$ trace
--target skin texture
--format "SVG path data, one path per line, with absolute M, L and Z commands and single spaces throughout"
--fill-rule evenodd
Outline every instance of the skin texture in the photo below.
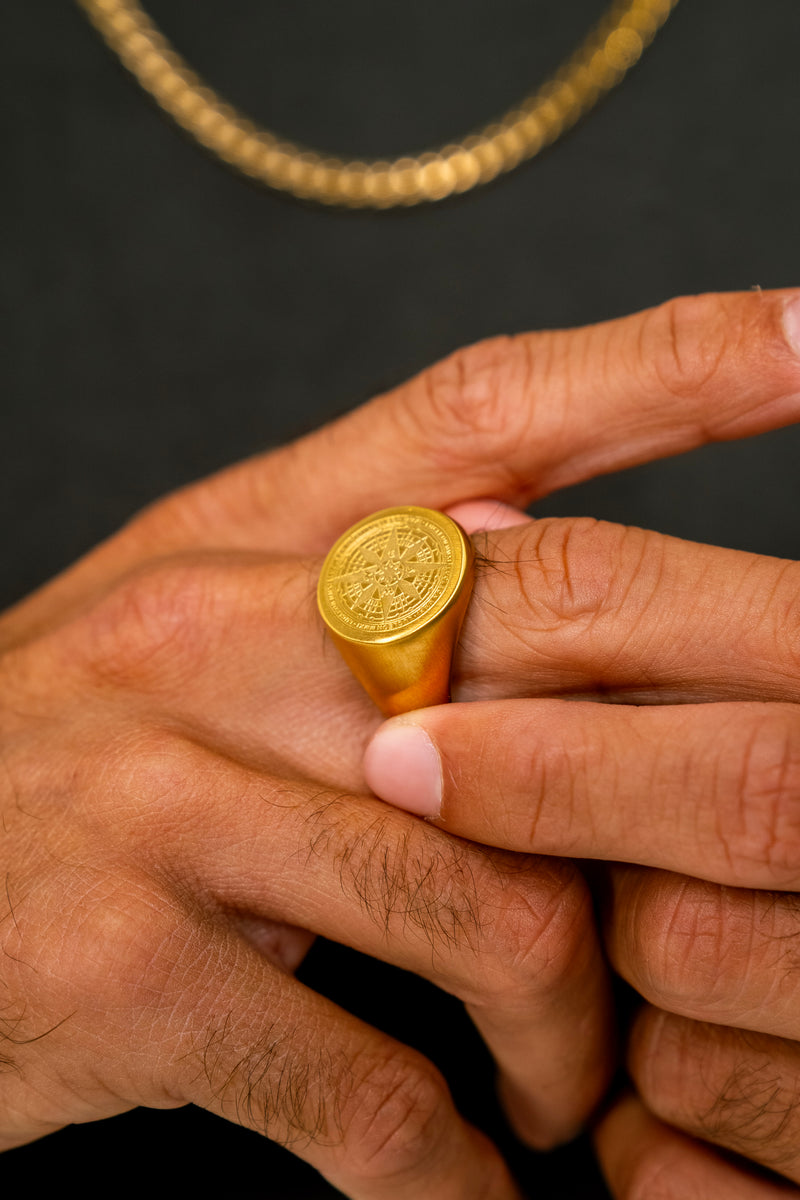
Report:
M 637 1098 L 631 1095 L 621 1099 L 597 1126 L 596 1143 L 600 1160 L 614 1195 L 631 1200 L 712 1200 L 723 1197 L 727 1200 L 780 1200 L 797 1194 L 795 1187 L 752 1174 L 744 1164 L 726 1161 L 701 1142 L 681 1134 L 653 1117 Z
M 139 1104 L 167 1107 L 193 1102 L 285 1142 L 355 1200 L 511 1198 L 517 1192 L 494 1148 L 459 1118 L 433 1065 L 300 985 L 291 975 L 317 932 L 422 974 L 463 999 L 497 1060 L 511 1119 L 530 1144 L 546 1147 L 571 1136 L 602 1099 L 614 1062 L 608 987 L 588 889 L 576 865 L 553 854 L 588 856 L 585 829 L 617 783 L 587 757 L 599 794 L 578 795 L 539 846 L 514 785 L 514 755 L 496 761 L 492 790 L 504 827 L 487 831 L 498 850 L 466 841 L 484 827 L 474 789 L 492 756 L 461 740 L 452 746 L 463 771 L 439 828 L 370 796 L 361 760 L 380 719 L 324 637 L 312 600 L 320 556 L 345 526 L 375 508 L 409 502 L 444 508 L 489 495 L 515 505 L 579 479 L 720 438 L 747 436 L 800 417 L 800 365 L 787 316 L 794 292 L 694 298 L 590 329 L 494 340 L 459 353 L 398 390 L 284 450 L 241 465 L 155 505 L 81 563 L 0 619 L 0 790 L 6 906 L 0 924 L 5 993 L 0 1018 L 0 1146 L 20 1145 L 68 1122 L 94 1120 Z M 636 760 L 660 735 L 590 701 L 600 690 L 647 701 L 726 700 L 748 724 L 739 696 L 787 729 L 793 697 L 760 643 L 743 644 L 736 616 L 716 634 L 727 655 L 724 670 L 710 652 L 696 679 L 681 661 L 654 666 L 635 564 L 649 561 L 635 534 L 600 528 L 594 559 L 582 557 L 595 533 L 555 523 L 553 554 L 529 527 L 501 529 L 477 541 L 490 566 L 479 578 L 456 665 L 460 694 L 484 703 L 431 711 L 450 729 L 499 701 L 565 708 L 562 742 L 590 746 L 579 720 L 603 717 L 592 738 Z M 642 820 L 631 858 L 662 870 L 688 870 L 727 886 L 791 889 L 798 871 L 792 851 L 768 856 L 773 726 L 765 727 L 766 774 L 752 773 L 757 819 L 709 877 L 680 838 L 667 857 L 671 764 L 664 765 L 664 827 L 651 839 Z M 677 548 L 674 587 L 653 576 L 650 614 L 690 627 L 678 585 L 688 567 Z M 659 1057 L 642 1036 L 645 1100 L 658 1112 Z M 612 597 L 621 560 L 632 588 L 630 605 L 608 602 L 601 638 L 592 642 L 605 595 Z M 718 579 L 716 551 L 692 549 L 690 578 Z M 618 859 L 632 819 L 597 849 Z M 607 562 L 584 595 L 572 582 Z M 713 807 L 705 837 L 714 846 Z
M 642 531 L 573 520 L 528 523 L 494 536 L 512 562 L 528 569 L 497 574 L 469 633 L 491 639 L 496 676 L 463 674 L 460 695 L 513 694 L 513 701 L 482 699 L 394 718 L 377 733 L 366 753 L 367 778 L 377 795 L 420 814 L 456 835 L 519 851 L 613 861 L 602 873 L 605 943 L 612 966 L 649 1002 L 636 1017 L 628 1049 L 628 1067 L 643 1099 L 660 1119 L 800 1182 L 800 1022 L 798 1018 L 798 894 L 800 890 L 800 675 L 795 641 L 800 565 L 687 544 Z M 631 1109 L 600 1135 L 610 1180 L 619 1196 L 685 1194 L 649 1177 L 659 1154 L 659 1124 L 648 1126 L 653 1159 L 644 1154 L 634 1172 L 620 1146 L 631 1137 Z M 715 1178 L 708 1159 L 669 1137 L 682 1169 Z M 700 1195 L 726 1195 L 721 1182 L 698 1185 Z M 743 1195 L 769 1187 L 749 1177 Z M 491 610 L 516 615 L 499 621 Z

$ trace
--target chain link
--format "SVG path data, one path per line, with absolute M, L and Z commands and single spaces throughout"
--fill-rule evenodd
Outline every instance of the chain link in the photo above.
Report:
M 546 83 L 498 120 L 460 141 L 414 157 L 364 162 L 343 160 L 285 141 L 250 121 L 210 89 L 170 45 L 136 0 L 76 0 L 109 46 L 148 93 L 183 128 L 224 162 L 266 185 L 304 199 L 335 206 L 385 208 L 439 200 L 487 182 L 537 154 L 594 107 L 599 98 L 620 82 L 669 16 L 679 0 L 616 0 L 576 51 Z

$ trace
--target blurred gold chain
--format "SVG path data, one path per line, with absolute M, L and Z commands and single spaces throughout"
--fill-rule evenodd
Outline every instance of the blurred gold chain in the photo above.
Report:
M 101 35 L 142 86 L 177 123 L 222 160 L 260 182 L 300 198 L 338 206 L 384 208 L 438 200 L 485 183 L 541 151 L 592 108 L 599 98 L 622 80 L 670 14 L 679 0 L 616 0 L 580 46 L 549 81 L 498 120 L 461 141 L 418 156 L 385 161 L 347 161 L 292 144 L 255 125 L 204 84 L 158 30 L 136 0 L 77 0 Z

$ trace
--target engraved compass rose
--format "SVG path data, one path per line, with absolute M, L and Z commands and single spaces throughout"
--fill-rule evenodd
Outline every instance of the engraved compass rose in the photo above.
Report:
M 474 577 L 474 554 L 470 541 L 459 525 L 445 514 L 424 507 L 407 505 L 382 510 L 358 521 L 338 538 L 323 562 L 317 586 L 318 608 L 332 639 L 353 673 L 385 716 L 448 701 L 449 683 L 454 649 L 469 600 Z
M 341 588 L 340 596 L 354 614 L 389 625 L 396 623 L 433 600 L 440 590 L 437 584 L 442 575 L 449 577 L 452 563 L 441 554 L 435 540 L 426 532 L 420 537 L 420 531 L 409 527 L 408 521 L 404 527 L 394 523 L 387 533 L 361 542 L 352 557 L 357 561 L 348 564 L 352 569 L 331 577 L 330 583 Z

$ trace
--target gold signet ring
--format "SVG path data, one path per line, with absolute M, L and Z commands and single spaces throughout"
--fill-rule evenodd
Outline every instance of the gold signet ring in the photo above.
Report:
M 407 505 L 379 511 L 355 524 L 338 539 L 324 561 L 318 584 L 318 607 L 332 638 L 356 678 L 386 716 L 449 701 L 452 658 L 472 590 L 474 555 L 471 543 L 457 522 L 438 511 Z

